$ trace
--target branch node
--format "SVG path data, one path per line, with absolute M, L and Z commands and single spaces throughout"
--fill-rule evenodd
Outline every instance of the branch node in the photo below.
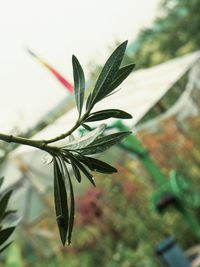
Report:
M 45 148 L 47 144 L 44 139 L 43 141 L 42 139 L 42 144 L 41 149 L 44 150 L 45 150 Z

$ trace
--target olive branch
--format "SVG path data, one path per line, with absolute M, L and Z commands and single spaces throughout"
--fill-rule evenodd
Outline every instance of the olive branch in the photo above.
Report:
M 72 128 L 68 131 L 51 139 L 45 140 L 33 140 L 0 133 L 0 140 L 7 142 L 13 142 L 38 148 L 47 152 L 52 156 L 52 160 L 54 172 L 54 195 L 56 218 L 59 230 L 60 236 L 63 246 L 67 243 L 71 243 L 72 234 L 74 222 L 75 204 L 72 180 L 69 171 L 69 166 L 71 166 L 76 180 L 80 183 L 84 174 L 94 187 L 95 185 L 92 172 L 97 172 L 107 174 L 117 172 L 117 169 L 105 162 L 91 156 L 105 151 L 122 140 L 130 134 L 130 131 L 118 132 L 107 135 L 105 135 L 106 125 L 102 124 L 94 129 L 91 129 L 88 123 L 104 120 L 111 118 L 126 119 L 132 118 L 132 116 L 124 111 L 117 109 L 109 109 L 92 112 L 93 107 L 99 102 L 115 93 L 117 88 L 128 76 L 133 70 L 135 65 L 131 64 L 120 68 L 124 56 L 127 45 L 127 40 L 116 48 L 106 62 L 97 80 L 93 90 L 90 92 L 84 106 L 85 94 L 85 79 L 84 72 L 77 58 L 73 54 L 72 61 L 74 82 L 75 98 L 76 104 L 78 111 L 78 119 Z M 61 146 L 56 145 L 54 143 L 67 137 L 72 137 L 72 134 L 82 126 L 87 130 L 86 134 L 75 140 L 69 141 L 67 145 Z M 85 105 L 85 113 L 82 112 Z

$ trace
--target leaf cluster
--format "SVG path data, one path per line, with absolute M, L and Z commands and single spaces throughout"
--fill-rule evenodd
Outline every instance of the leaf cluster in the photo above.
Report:
M 97 80 L 93 90 L 90 92 L 86 102 L 86 110 L 88 113 L 91 111 L 95 104 L 114 93 L 116 88 L 126 79 L 133 70 L 136 64 L 131 64 L 120 68 L 120 66 L 124 57 L 127 44 L 127 40 L 117 47 L 108 59 L 105 64 Z M 85 87 L 85 78 L 83 70 L 77 58 L 73 54 L 72 60 L 74 79 L 75 97 L 78 110 L 80 117 L 82 110 L 84 101 Z M 109 119 L 118 110 L 108 110 L 103 112 L 107 115 Z M 122 111 L 118 111 L 118 118 L 120 118 L 120 112 L 123 119 L 124 114 Z M 110 115 L 107 114 L 111 112 Z
M 133 117 L 126 112 L 118 109 L 109 109 L 92 112 L 94 105 L 100 101 L 116 92 L 117 87 L 125 80 L 132 71 L 135 65 L 133 64 L 121 68 L 120 66 L 124 56 L 127 44 L 127 41 L 119 45 L 106 62 L 97 80 L 93 90 L 89 94 L 86 101 L 85 112 L 82 116 L 85 97 L 85 78 L 83 70 L 80 63 L 77 58 L 73 55 L 72 59 L 75 94 L 75 99 L 79 116 L 76 124 L 69 133 L 69 137 L 72 136 L 72 133 L 81 126 L 87 130 L 85 134 L 78 139 L 70 138 L 67 145 L 60 147 L 52 147 L 48 152 L 52 155 L 54 170 L 54 198 L 55 202 L 56 218 L 62 243 L 64 246 L 66 242 L 71 243 L 72 234 L 74 222 L 75 206 L 73 187 L 73 182 L 70 174 L 71 169 L 77 182 L 80 183 L 83 176 L 87 178 L 92 185 L 95 186 L 95 182 L 93 176 L 93 172 L 97 172 L 107 174 L 117 172 L 117 169 L 107 163 L 91 156 L 104 152 L 112 146 L 118 143 L 130 134 L 132 132 L 118 132 L 107 135 L 105 135 L 106 125 L 102 124 L 94 129 L 92 130 L 88 123 L 105 120 L 110 118 L 125 119 L 129 119 Z

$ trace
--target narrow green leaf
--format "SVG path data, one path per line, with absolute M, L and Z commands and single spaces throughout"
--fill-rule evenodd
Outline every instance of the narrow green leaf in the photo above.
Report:
M 8 204 L 8 202 L 12 193 L 12 190 L 11 190 L 6 193 L 5 194 L 1 199 L 0 202 L 0 220 L 3 218 Z
M 135 64 L 131 64 L 126 66 L 125 66 L 119 69 L 117 73 L 116 72 L 116 76 L 115 78 L 108 88 L 107 88 L 102 96 L 102 98 L 103 98 L 112 92 L 128 77 L 133 70 L 135 66 Z
M 74 222 L 75 207 L 75 203 L 74 196 L 73 187 L 71 179 L 66 165 L 64 164 L 64 160 L 63 155 L 62 155 L 63 167 L 64 165 L 65 172 L 67 176 L 69 182 L 70 196 L 70 211 L 69 218 L 68 235 L 67 237 L 68 241 L 68 245 L 72 244 L 71 243 L 71 239 L 73 230 Z
M 124 139 L 126 137 L 132 133 L 133 132 L 118 132 L 120 133 L 115 133 L 110 135 L 101 137 L 94 141 L 93 143 L 81 150 L 79 151 L 82 153 L 86 155 L 90 155 L 100 153 L 108 149 L 112 146 L 118 143 Z
M 104 99 L 111 96 L 112 95 L 116 93 L 122 89 L 119 88 L 115 90 L 110 93 L 109 93 L 105 96 L 103 97 Z
M 80 158 L 81 161 L 89 168 L 93 171 L 97 171 L 96 172 L 108 174 L 115 173 L 117 172 L 117 169 L 105 162 L 98 159 L 97 159 L 90 157 L 85 157 L 89 162 L 90 160 L 90 165 L 87 164 L 87 161 L 82 161 L 84 160 Z
M 77 156 L 76 155 L 75 159 L 83 163 L 91 170 L 93 169 L 91 161 L 85 156 L 77 151 L 76 150 Z M 75 156 L 74 154 L 73 156 Z
M 76 178 L 79 183 L 81 182 L 81 175 L 79 170 L 73 160 L 72 159 L 70 160 L 72 167 L 73 171 Z
M 94 181 L 93 176 L 79 161 L 79 164 L 77 165 L 78 167 L 82 172 L 82 173 L 86 174 L 85 175 L 92 184 L 94 186 L 96 186 Z
M 92 175 L 81 163 L 75 156 L 69 153 L 68 156 L 72 158 L 73 158 L 74 163 L 75 163 L 78 168 L 88 179 L 93 185 L 94 186 L 96 186 Z
M 74 222 L 75 207 L 75 203 L 74 196 L 73 187 L 70 176 L 69 177 L 69 172 L 68 175 L 69 182 L 70 194 L 70 218 L 69 222 L 68 237 L 68 245 L 72 244 L 71 243 L 71 239 L 73 230 Z
M 101 100 L 104 95 L 106 89 L 113 81 L 118 71 L 121 64 L 122 60 L 123 59 L 127 44 L 127 41 L 126 41 L 116 48 L 116 49 L 109 58 L 105 64 L 97 80 L 96 84 L 92 93 L 92 96 L 89 105 L 88 109 L 91 109 L 97 102 Z
M 79 118 L 81 115 L 81 113 L 83 105 L 84 100 L 85 84 L 85 79 L 83 70 L 77 58 L 73 55 L 72 57 L 73 73 L 74 79 L 74 83 L 75 97 L 77 106 L 79 113 Z
M 4 229 L 0 231 L 0 247 L 6 240 L 7 242 L 7 240 L 11 235 L 13 232 L 15 228 L 16 227 L 10 227 L 5 229 Z
M 111 118 L 112 118 L 129 119 L 133 117 L 128 113 L 124 111 L 116 109 L 106 109 L 108 110 L 104 110 L 92 113 L 90 115 L 87 119 L 86 122 L 90 122 L 103 120 Z
M 91 146 L 95 145 L 99 145 L 104 144 L 110 142 L 117 143 L 129 135 L 133 133 L 130 131 L 122 131 L 120 132 L 114 133 L 106 136 L 102 136 L 100 137 L 91 144 L 90 144 Z
M 82 125 L 86 130 L 91 131 L 92 131 L 92 128 L 86 124 L 82 124 Z
M 54 198 L 55 202 L 56 218 L 60 234 L 61 239 L 63 246 L 65 245 L 68 228 L 69 218 L 68 212 L 67 195 L 66 189 L 65 187 L 64 176 L 60 168 L 56 158 L 54 158 Z
M 87 99 L 86 104 L 86 109 L 88 112 L 89 109 L 92 97 L 92 93 L 90 92 Z

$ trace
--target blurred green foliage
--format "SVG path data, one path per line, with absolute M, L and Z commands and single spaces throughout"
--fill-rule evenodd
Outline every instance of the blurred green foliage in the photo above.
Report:
M 52 250 L 51 255 L 47 258 L 41 255 L 43 248 L 38 245 L 35 249 L 24 247 L 21 242 L 22 255 L 25 267 L 32 266 L 41 267 L 45 266 L 54 267 L 60 267 L 66 264 L 71 267 L 105 266 L 112 267 L 161 267 L 160 263 L 154 253 L 154 249 L 157 243 L 167 236 L 176 234 L 177 240 L 185 248 L 195 244 L 195 240 L 191 235 L 186 225 L 179 221 L 183 219 L 178 213 L 172 210 L 161 216 L 149 207 L 149 199 L 156 186 L 137 159 L 132 160 L 131 156 L 117 148 L 114 148 L 103 156 L 112 164 L 112 155 L 118 155 L 117 166 L 119 173 L 108 176 L 103 176 L 99 174 L 96 179 L 98 188 L 87 187 L 77 199 L 77 208 L 76 225 L 74 233 L 74 240 L 73 245 L 59 250 Z M 168 166 L 164 166 L 164 171 L 167 172 Z M 49 216 L 46 220 L 50 220 Z M 45 264 L 48 260 L 48 265 Z M 116 156 L 114 161 L 116 162 Z
M 200 21 L 200 4 L 199 0 L 161 0 L 158 15 L 151 27 L 142 29 L 139 33 L 135 41 L 132 42 L 129 46 L 123 61 L 123 65 L 136 63 L 136 69 L 147 68 L 159 64 L 168 60 L 200 49 L 200 33 L 199 29 Z M 91 79 L 95 80 L 101 68 L 93 62 L 90 64 L 91 68 Z
M 14 244 L 6 251 L 5 266 L 6 267 L 24 267 L 23 260 L 21 256 L 21 254 L 19 246 L 16 245 L 18 244 Z
M 144 68 L 152 66 L 176 57 L 181 56 L 190 52 L 200 49 L 200 34 L 199 30 L 200 20 L 200 2 L 197 0 L 162 0 L 160 6 L 160 15 L 154 22 L 152 26 L 141 31 L 138 36 L 135 42 L 133 42 L 129 48 L 129 52 L 124 62 L 126 64 L 130 62 L 136 62 L 138 68 Z

